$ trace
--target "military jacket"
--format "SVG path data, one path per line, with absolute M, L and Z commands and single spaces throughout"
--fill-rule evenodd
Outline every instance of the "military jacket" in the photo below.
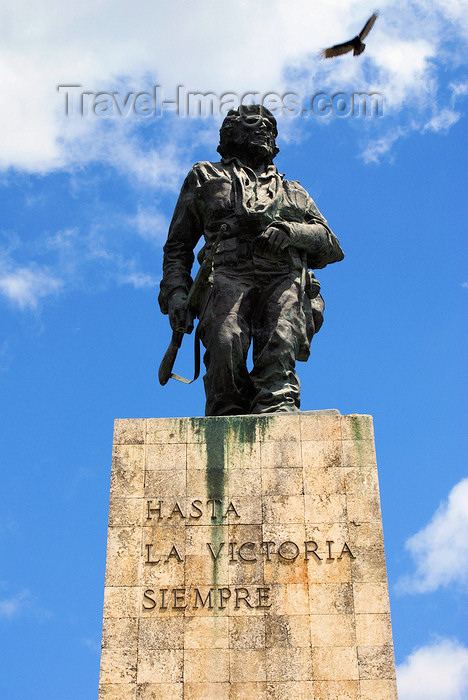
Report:
M 188 292 L 192 283 L 191 271 L 194 260 L 194 249 L 203 235 L 205 243 L 198 256 L 200 262 L 217 237 L 222 223 L 226 226 L 224 243 L 238 239 L 252 240 L 271 226 L 282 228 L 289 235 L 290 243 L 286 250 L 277 254 L 289 260 L 292 266 L 316 269 L 344 258 L 340 244 L 310 196 L 298 182 L 285 180 L 272 164 L 260 176 L 233 157 L 217 162 L 200 162 L 193 166 L 185 179 L 175 209 L 164 250 L 163 275 L 159 300 L 162 312 L 167 314 L 167 304 L 170 296 L 177 288 Z

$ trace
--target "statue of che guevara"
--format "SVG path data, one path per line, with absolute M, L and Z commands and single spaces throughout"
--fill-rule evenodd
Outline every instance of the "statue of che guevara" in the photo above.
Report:
M 296 360 L 307 361 L 312 337 L 322 326 L 324 303 L 313 270 L 341 260 L 344 256 L 338 241 L 309 195 L 298 182 L 285 180 L 272 163 L 279 150 L 276 146 L 277 126 L 273 113 L 261 105 L 241 105 L 238 109 L 229 111 L 220 129 L 220 162 L 198 162 L 188 173 L 176 206 L 164 250 L 163 273 L 159 297 L 161 311 L 168 316 L 175 335 L 193 330 L 193 316 L 198 316 L 197 334 L 204 345 L 206 415 L 234 415 L 300 411 L 300 384 L 295 369 Z M 197 289 L 196 303 L 191 295 L 194 248 L 203 235 L 205 244 L 198 254 L 198 260 L 205 271 L 202 289 Z M 252 343 L 253 369 L 247 369 L 247 354 Z M 200 286 L 197 274 L 195 285 Z

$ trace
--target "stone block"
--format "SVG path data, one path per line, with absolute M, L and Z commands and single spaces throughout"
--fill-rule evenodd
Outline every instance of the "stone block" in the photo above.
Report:
M 138 575 L 141 563 L 140 559 L 141 533 L 141 529 L 135 526 L 123 527 L 118 526 L 109 528 L 107 558 L 115 563 L 113 567 L 107 567 L 106 576 L 106 586 L 136 586 L 138 583 Z
M 384 549 L 380 549 L 360 550 L 355 548 L 354 553 L 356 557 L 351 563 L 352 581 L 375 582 L 382 582 L 386 584 L 387 578 Z
M 220 616 L 194 617 L 186 616 L 184 622 L 184 649 L 202 649 L 206 650 L 213 649 L 229 649 L 229 619 L 226 615 Z
M 326 680 L 330 681 L 343 680 L 359 680 L 359 672 L 356 646 L 341 647 L 335 646 L 312 647 L 312 655 L 315 680 Z
M 361 614 L 356 614 L 356 639 L 358 647 L 369 647 L 387 645 L 392 645 L 392 635 L 390 614 Z
M 353 614 L 328 614 L 324 615 L 310 615 L 310 622 L 311 643 L 313 647 L 321 647 L 325 646 L 340 647 L 352 647 L 356 646 L 355 618 Z
M 311 643 L 311 627 L 309 615 L 280 615 L 268 614 L 265 618 L 265 646 L 268 648 L 306 648 L 310 649 Z
M 359 681 L 353 681 L 316 681 L 313 686 L 314 690 L 313 700 L 361 700 Z M 393 699 L 396 700 L 396 694 Z
M 145 499 L 154 499 L 156 500 L 163 499 L 167 501 L 177 502 L 181 500 L 185 503 L 187 488 L 187 473 L 185 468 L 181 469 L 176 468 L 172 470 L 163 469 L 147 470 L 145 476 L 145 484 L 144 491 Z
M 186 649 L 184 652 L 184 683 L 211 683 L 215 678 L 217 683 L 229 683 L 229 650 L 216 648 L 214 649 Z
M 200 525 L 193 527 L 185 527 L 185 549 L 186 555 L 192 555 L 203 556 L 207 555 L 216 556 L 219 550 L 221 552 L 228 549 L 229 531 L 228 525 Z M 214 554 L 212 554 L 209 548 L 210 543 Z
M 359 546 L 362 550 L 379 549 L 384 549 L 382 526 L 381 521 L 361 522 L 349 520 L 347 540 L 350 547 L 354 552 Z
M 251 445 L 240 445 L 236 446 L 229 444 L 223 445 L 221 449 L 211 450 L 211 443 L 189 443 L 187 446 L 187 466 L 188 470 L 195 469 L 200 469 L 204 470 L 221 468 L 228 465 L 230 470 L 243 469 L 258 469 L 260 461 L 260 446 L 258 442 Z M 226 467 L 225 471 L 227 474 L 228 470 Z
M 373 441 L 369 440 L 342 440 L 343 462 L 343 466 L 348 467 L 376 467 L 376 459 Z
M 266 672 L 268 681 L 278 682 L 307 681 L 313 678 L 312 653 L 310 648 L 298 648 L 275 647 L 271 648 L 267 648 L 265 653 L 266 659 Z
M 235 506 L 242 519 L 237 518 L 234 514 L 230 514 L 227 521 L 234 524 L 238 523 L 255 525 L 256 524 L 262 524 L 263 520 L 262 515 L 262 496 L 257 495 L 258 489 L 252 496 L 237 497 L 235 500 Z
M 271 604 L 270 613 L 277 615 L 302 615 L 307 611 L 309 600 L 309 587 L 307 583 L 291 584 L 277 584 L 271 585 Z
M 301 443 L 294 441 L 286 441 L 282 442 L 270 441 L 260 443 L 260 447 L 261 463 L 262 469 L 269 469 L 302 468 L 302 458 Z
M 101 684 L 129 684 L 136 682 L 137 666 L 137 653 L 135 649 L 109 649 L 103 648 L 101 654 Z
M 244 649 L 240 650 L 230 650 L 230 677 L 238 683 L 249 683 L 266 681 L 266 661 L 264 649 Z
M 183 650 L 175 649 L 143 649 L 139 649 L 138 660 L 137 679 L 138 683 L 157 683 L 161 684 L 166 683 L 178 683 L 183 680 L 184 670 L 184 654 Z
M 215 560 L 207 554 L 202 556 L 194 555 L 188 555 L 185 559 L 185 577 L 186 585 L 195 580 L 199 585 L 208 586 L 216 582 L 223 582 L 228 583 L 229 571 L 229 565 L 228 560 L 224 557 Z
M 341 424 L 342 438 L 344 440 L 363 440 L 373 442 L 374 438 L 373 431 L 373 423 L 372 416 L 366 415 L 353 414 L 351 415 L 344 415 L 340 417 Z
M 344 470 L 340 467 L 324 466 L 322 467 L 307 467 L 304 471 L 304 494 L 311 495 L 321 495 L 325 494 L 329 495 L 336 494 L 345 495 L 345 475 Z
M 263 522 L 266 524 L 273 524 L 280 523 L 284 524 L 295 523 L 304 523 L 304 497 L 295 495 L 288 496 L 286 495 L 275 495 L 271 496 L 264 496 L 263 501 Z
M 142 650 L 150 650 L 154 649 L 165 650 L 178 650 L 184 648 L 184 618 L 182 617 L 164 619 L 152 618 L 141 619 L 138 632 L 138 648 Z
M 254 700 L 266 700 L 271 697 L 267 693 L 267 682 L 230 682 L 230 691 L 229 700 Z
M 262 475 L 259 462 L 255 467 L 232 469 L 228 470 L 226 482 L 227 482 L 227 493 L 230 500 L 235 500 L 239 497 L 248 497 L 257 490 L 262 482 Z
M 360 700 L 397 700 L 397 687 L 396 680 L 392 679 L 368 680 L 364 679 L 360 681 L 360 689 L 361 693 Z
M 345 583 L 349 581 L 350 577 L 351 563 L 347 557 L 330 560 L 324 557 L 321 562 L 311 559 L 307 564 L 307 577 L 310 584 L 316 583 L 320 584 L 333 583 Z
M 121 618 L 128 617 L 133 618 L 138 617 L 140 602 L 140 589 L 133 586 L 128 587 L 122 586 L 114 586 L 106 585 L 104 593 L 104 619 L 109 618 Z
M 166 444 L 146 445 L 146 455 L 145 466 L 146 470 L 151 471 L 169 470 L 172 471 L 186 468 L 187 456 L 187 447 L 185 444 L 171 443 Z
M 138 618 L 105 618 L 103 621 L 102 648 L 115 650 L 120 649 L 136 649 L 138 645 Z
M 161 444 L 165 445 L 171 443 L 187 444 L 188 419 L 184 418 L 168 418 L 160 419 L 147 419 L 146 424 L 146 442 L 148 445 L 157 444 Z
M 347 517 L 349 522 L 355 523 L 372 522 L 381 523 L 380 500 L 378 496 L 370 494 L 368 498 L 365 499 L 352 497 L 353 496 L 347 497 Z
M 140 683 L 137 687 L 137 700 L 184 700 L 184 686 L 182 682 L 177 683 Z
M 99 698 L 103 700 L 136 700 L 137 696 L 137 688 L 134 682 L 125 684 L 119 683 L 117 684 L 100 684 L 99 689 Z
M 232 650 L 242 650 L 247 649 L 260 650 L 264 650 L 268 640 L 266 636 L 266 625 L 268 621 L 268 616 L 247 617 L 229 617 L 229 648 Z
M 300 426 L 301 416 L 293 414 L 287 415 L 275 415 L 277 416 L 267 415 L 257 417 L 258 425 L 259 439 L 262 441 L 276 441 L 281 443 L 290 441 L 297 442 L 301 440 Z
M 299 557 L 297 562 L 276 558 L 270 562 L 264 561 L 264 581 L 265 585 L 282 584 L 302 584 L 308 581 L 308 563 Z M 294 552 L 290 553 L 294 556 Z
M 395 669 L 393 647 L 392 645 L 383 646 L 358 646 L 358 652 L 359 674 L 360 678 L 368 680 L 373 679 L 379 680 L 395 678 Z
M 114 498 L 110 501 L 109 516 L 109 527 L 118 526 L 141 526 L 143 522 L 144 508 L 144 500 L 141 498 Z
M 262 586 L 267 583 L 267 582 L 264 572 L 264 564 L 261 558 L 258 558 L 257 561 L 245 562 L 237 561 L 228 563 L 228 581 L 230 586 L 253 586 L 255 585 Z
M 301 442 L 302 461 L 304 470 L 315 469 L 324 469 L 341 468 L 343 465 L 343 450 L 341 441 L 310 440 Z
M 307 524 L 347 522 L 347 506 L 345 494 L 334 493 L 328 494 L 315 494 L 311 495 L 307 494 L 304 496 L 305 512 L 305 521 Z
M 303 472 L 302 468 L 290 467 L 278 467 L 274 468 L 265 468 L 261 470 L 262 489 L 263 495 L 301 495 L 304 493 Z
M 144 444 L 146 431 L 146 419 L 116 419 L 114 423 L 114 445 L 131 445 Z
M 230 700 L 230 682 L 212 682 L 196 683 L 184 682 L 184 700 Z
M 390 613 L 388 593 L 388 588 L 386 582 L 356 582 L 353 584 L 354 598 L 355 613 Z
M 266 686 L 266 691 L 268 700 L 296 700 L 311 700 L 315 697 L 313 687 L 313 683 L 310 681 L 287 681 L 285 682 L 268 682 Z
M 326 441 L 342 441 L 342 416 L 336 415 L 321 415 L 301 415 L 301 441 L 315 440 Z
M 353 588 L 351 583 L 317 583 L 309 585 L 310 614 L 354 614 L 354 605 Z
M 111 499 L 118 498 L 142 498 L 144 494 L 144 445 L 114 445 L 113 454 L 111 480 Z

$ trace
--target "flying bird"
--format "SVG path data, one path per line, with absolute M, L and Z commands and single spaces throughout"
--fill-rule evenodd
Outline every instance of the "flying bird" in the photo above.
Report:
M 352 50 L 354 56 L 360 55 L 364 50 L 366 45 L 362 42 L 369 33 L 373 26 L 378 16 L 379 12 L 374 12 L 370 18 L 367 21 L 360 33 L 352 39 L 342 44 L 335 45 L 320 52 L 320 57 L 323 59 L 330 58 L 348 53 Z

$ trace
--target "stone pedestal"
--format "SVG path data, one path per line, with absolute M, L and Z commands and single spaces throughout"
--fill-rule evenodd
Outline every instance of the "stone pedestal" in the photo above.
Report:
M 300 700 L 396 700 L 397 694 L 372 421 L 371 416 L 308 414 L 266 416 L 121 420 L 115 423 L 99 700 Z

